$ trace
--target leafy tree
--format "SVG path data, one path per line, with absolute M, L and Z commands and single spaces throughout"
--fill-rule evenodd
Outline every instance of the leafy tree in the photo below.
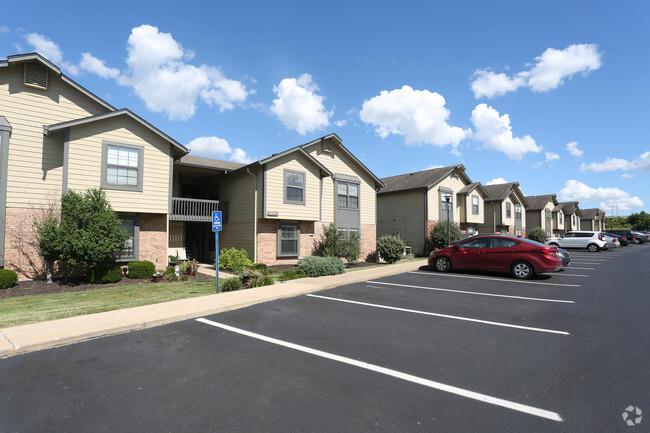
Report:
M 444 220 L 437 223 L 433 228 L 430 235 L 432 244 L 434 248 L 442 248 L 448 246 L 450 242 L 457 241 L 461 239 L 461 235 L 460 228 L 454 223 L 447 220 Z M 448 241 L 448 231 L 450 236 Z
M 34 219 L 34 225 L 37 243 L 40 254 L 43 258 L 46 264 L 46 278 L 48 283 L 52 282 L 53 263 L 62 257 L 62 244 L 63 240 L 61 234 L 60 225 L 60 221 L 58 217 L 52 213 L 50 213 L 40 220 Z
M 635 230 L 645 230 L 650 229 L 650 215 L 644 211 L 639 212 L 641 213 L 635 214 L 631 214 L 627 219 L 628 224 L 630 224 L 631 228 Z
M 607 220 L 607 228 L 611 228 L 630 229 L 631 225 L 628 223 L 627 218 L 623 217 L 614 217 Z

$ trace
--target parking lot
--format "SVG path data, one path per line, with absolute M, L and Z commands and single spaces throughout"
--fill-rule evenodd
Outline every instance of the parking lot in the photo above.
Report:
M 647 368 L 650 341 L 649 244 L 596 253 L 574 250 L 569 268 L 522 282 L 504 274 L 468 273 L 435 273 L 424 269 L 175 324 L 0 360 L 0 431 L 203 431 L 326 432 L 333 431 L 560 432 L 630 431 L 623 415 L 629 405 L 650 412 L 650 373 Z M 640 420 L 635 431 L 647 431 L 650 420 Z

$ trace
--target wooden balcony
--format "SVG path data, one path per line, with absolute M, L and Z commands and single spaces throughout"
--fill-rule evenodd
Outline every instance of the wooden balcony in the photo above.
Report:
M 224 210 L 220 208 L 220 202 L 216 200 L 209 200 L 186 198 L 180 198 L 172 197 L 172 210 L 169 217 L 170 221 L 183 221 L 206 222 L 211 222 L 212 211 Z

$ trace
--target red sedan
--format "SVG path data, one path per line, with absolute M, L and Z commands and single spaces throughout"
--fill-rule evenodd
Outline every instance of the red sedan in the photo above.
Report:
M 447 272 L 452 269 L 500 272 L 510 272 L 516 279 L 529 279 L 535 274 L 552 272 L 562 267 L 562 260 L 557 247 L 542 244 L 531 240 L 510 235 L 495 235 L 478 235 L 459 242 L 455 245 L 433 251 L 430 255 L 428 261 L 430 268 L 440 272 Z

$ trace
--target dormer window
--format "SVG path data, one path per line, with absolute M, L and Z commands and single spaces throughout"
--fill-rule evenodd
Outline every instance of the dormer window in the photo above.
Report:
M 47 89 L 48 83 L 48 71 L 46 67 L 39 63 L 35 62 L 31 62 L 29 63 L 25 63 L 24 78 L 24 84 L 31 87 L 35 87 L 41 89 Z

